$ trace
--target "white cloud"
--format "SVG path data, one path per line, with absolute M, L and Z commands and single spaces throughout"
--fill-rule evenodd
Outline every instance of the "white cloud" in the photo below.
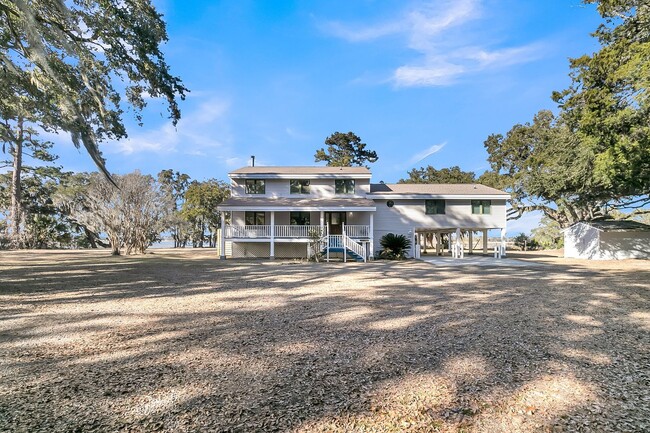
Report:
M 409 87 L 412 86 L 443 86 L 452 84 L 456 78 L 466 72 L 466 69 L 460 65 L 450 64 L 443 61 L 439 63 L 432 63 L 427 65 L 417 66 L 404 65 L 396 69 L 393 77 L 395 82 L 399 86 Z
M 353 42 L 361 42 L 373 40 L 392 35 L 404 36 L 408 48 L 417 52 L 419 56 L 413 61 L 396 67 L 390 80 L 398 87 L 431 86 L 445 86 L 453 84 L 462 76 L 514 65 L 531 61 L 538 58 L 542 45 L 538 43 L 521 46 L 492 49 L 482 40 L 477 38 L 489 39 L 483 29 L 478 33 L 468 31 L 468 23 L 484 18 L 480 0 L 449 0 L 420 3 L 391 21 L 368 26 L 343 24 L 339 22 L 330 22 L 321 26 L 324 31 L 334 36 Z
M 444 142 L 442 143 L 434 145 L 414 155 L 409 161 L 411 165 L 418 163 L 422 161 L 428 157 L 440 151 L 448 143 Z
M 156 129 L 133 133 L 127 139 L 105 143 L 101 146 L 109 153 L 117 153 L 126 155 L 148 152 L 162 154 L 182 153 L 187 155 L 206 156 L 208 151 L 226 146 L 232 139 L 225 117 L 229 109 L 229 102 L 212 97 L 200 103 L 195 108 L 184 115 L 175 128 L 170 121 Z
M 287 127 L 285 130 L 286 134 L 290 137 L 297 140 L 306 140 L 311 138 L 309 135 L 300 131 L 295 128 Z

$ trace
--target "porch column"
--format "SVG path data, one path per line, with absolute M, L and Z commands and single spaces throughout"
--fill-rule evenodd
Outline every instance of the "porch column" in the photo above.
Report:
M 325 224 L 324 213 L 324 211 L 320 211 L 320 221 L 319 221 L 321 229 Z
M 441 233 L 436 233 L 438 232 L 434 233 L 434 234 L 436 245 L 436 256 L 439 256 L 441 252 L 440 253 L 441 247 Z
M 456 231 L 455 250 L 457 259 L 462 257 L 462 241 L 461 232 L 460 228 L 457 228 Z
M 374 259 L 374 214 L 371 212 L 369 215 L 369 249 L 370 249 L 369 253 L 369 257 L 371 260 Z
M 471 229 L 468 233 L 469 244 L 468 253 L 469 255 L 473 254 L 473 232 Z
M 506 257 L 506 228 L 502 228 L 501 231 L 501 247 L 502 251 L 501 252 L 502 256 Z
M 488 238 L 487 233 L 488 235 L 488 231 L 487 229 L 483 229 L 483 254 L 487 254 L 488 250 Z
M 226 234 L 225 215 L 225 211 L 221 211 L 221 232 L 219 250 L 220 254 L 220 258 L 221 260 L 225 260 L 226 259 L 225 252 L 225 238 Z
M 275 235 L 275 212 L 271 210 L 270 214 L 271 218 L 270 237 L 270 259 L 273 260 L 275 255 L 274 253 L 275 247 L 275 241 L 274 243 Z

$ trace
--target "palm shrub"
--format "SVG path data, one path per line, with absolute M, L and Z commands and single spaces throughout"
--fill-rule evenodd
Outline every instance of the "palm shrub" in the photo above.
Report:
M 391 233 L 389 233 L 381 237 L 380 242 L 382 249 L 380 253 L 380 258 L 399 260 L 406 258 L 406 254 L 412 245 L 410 239 L 403 235 L 398 235 Z

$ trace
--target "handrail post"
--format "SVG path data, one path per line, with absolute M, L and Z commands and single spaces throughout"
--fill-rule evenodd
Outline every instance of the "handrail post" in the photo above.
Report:
M 327 247 L 326 254 L 327 258 L 326 259 L 329 264 L 330 258 L 330 246 L 329 227 L 329 221 L 326 226 L 326 237 Z
M 345 224 L 346 223 L 342 222 L 342 233 L 343 253 L 343 260 L 345 264 L 347 261 L 347 252 L 346 239 L 345 228 Z

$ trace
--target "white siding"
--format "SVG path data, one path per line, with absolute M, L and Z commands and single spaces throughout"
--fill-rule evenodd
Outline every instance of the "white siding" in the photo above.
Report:
M 565 234 L 564 249 L 564 256 L 567 258 L 578 258 L 593 259 L 598 258 L 600 254 L 599 249 L 599 232 L 595 228 L 583 223 L 578 223 L 566 229 L 564 233 Z
M 650 259 L 650 232 L 629 231 L 627 232 L 600 232 L 600 258 L 605 259 Z
M 232 179 L 231 184 L 232 192 L 232 196 L 237 197 L 265 197 L 269 198 L 277 197 L 300 198 L 340 198 L 363 197 L 369 192 L 370 179 L 355 179 L 355 194 L 335 194 L 335 179 L 310 179 L 310 194 L 290 194 L 290 179 L 267 179 L 265 182 L 265 194 L 245 194 L 245 179 Z
M 374 222 L 375 238 L 377 239 L 387 233 L 406 234 L 414 229 L 429 228 L 433 229 L 442 228 L 480 229 L 485 228 L 492 229 L 505 227 L 505 200 L 492 200 L 490 215 L 472 215 L 471 200 L 446 200 L 446 213 L 442 215 L 426 215 L 425 210 L 425 201 L 421 199 L 396 199 L 392 208 L 387 206 L 387 200 L 374 200 L 377 208 Z
M 650 259 L 650 232 L 630 231 L 602 232 L 584 223 L 578 223 L 565 230 L 564 235 L 565 244 L 564 249 L 565 257 L 596 260 L 641 259 Z

